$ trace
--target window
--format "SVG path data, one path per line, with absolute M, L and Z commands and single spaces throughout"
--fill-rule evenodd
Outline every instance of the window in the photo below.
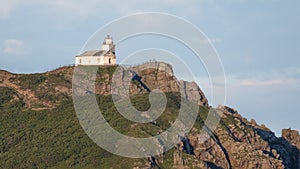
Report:
M 80 65 L 82 62 L 82 60 L 80 58 L 79 61 Z
M 111 58 L 109 58 L 109 64 L 111 64 Z

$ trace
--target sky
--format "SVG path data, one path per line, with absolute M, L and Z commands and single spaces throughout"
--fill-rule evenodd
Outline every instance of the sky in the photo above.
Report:
M 143 12 L 160 12 L 175 15 L 185 19 L 199 28 L 211 41 L 218 53 L 223 65 L 227 81 L 227 96 L 225 104 L 238 110 L 240 114 L 249 119 L 254 118 L 258 124 L 264 124 L 280 136 L 282 128 L 300 129 L 300 112 L 298 108 L 300 92 L 300 0 L 284 1 L 272 0 L 230 0 L 226 1 L 206 0 L 155 0 L 149 1 L 129 0 L 125 3 L 117 0 L 106 1 L 102 0 L 81 1 L 77 0 L 45 0 L 41 1 L 35 0 L 0 0 L 0 68 L 15 73 L 27 73 L 44 72 L 62 66 L 74 63 L 74 56 L 79 54 L 85 43 L 93 33 L 111 21 L 125 16 Z M 198 77 L 197 82 L 211 100 L 208 76 Z M 120 43 L 120 47 L 116 49 L 118 58 L 124 58 L 126 52 Z M 104 39 L 99 39 L 100 45 Z M 138 38 L 130 43 L 137 42 Z M 177 49 L 175 44 L 173 50 Z

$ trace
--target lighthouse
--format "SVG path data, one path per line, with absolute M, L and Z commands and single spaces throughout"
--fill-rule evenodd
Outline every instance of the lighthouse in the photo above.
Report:
M 115 44 L 114 46 L 114 44 L 111 36 L 109 35 L 107 35 L 104 40 L 103 42 L 100 50 L 92 50 L 86 51 L 83 53 L 75 57 L 75 66 L 80 66 L 78 65 L 87 66 L 108 65 L 116 65 Z

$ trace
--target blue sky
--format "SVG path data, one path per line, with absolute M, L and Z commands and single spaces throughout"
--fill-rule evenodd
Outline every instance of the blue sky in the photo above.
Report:
M 201 0 L 155 0 L 151 1 L 129 0 L 125 2 L 114 0 L 109 1 L 97 0 L 86 1 L 72 0 L 63 1 L 57 0 L 46 0 L 42 1 L 34 0 L 0 0 L 0 68 L 17 73 L 23 73 L 42 72 L 56 68 L 63 65 L 72 64 L 74 60 L 74 56 L 78 54 L 86 41 L 96 30 L 114 19 L 139 12 L 161 12 L 173 14 L 186 19 L 198 27 L 210 38 L 218 52 L 225 70 L 227 81 L 227 99 L 226 104 L 237 109 L 241 114 L 249 119 L 253 118 L 260 124 L 265 124 L 279 135 L 282 128 L 289 128 L 300 129 L 300 112 L 297 108 L 300 92 L 300 1 L 296 0 L 286 1 L 278 1 L 256 0 L 252 1 L 234 0 L 229 1 Z M 199 84 L 209 97 L 209 86 L 206 82 L 208 77 L 199 77 Z M 117 49 L 118 54 L 122 55 L 122 49 Z M 103 39 L 98 39 L 100 44 Z

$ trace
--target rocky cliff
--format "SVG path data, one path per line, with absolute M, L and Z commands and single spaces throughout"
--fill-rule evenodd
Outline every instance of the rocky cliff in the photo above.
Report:
M 0 87 L 5 87 L 13 89 L 15 92 L 15 98 L 23 100 L 28 108 L 40 110 L 43 109 L 51 109 L 58 105 L 62 97 L 68 96 L 72 96 L 72 80 L 74 67 L 63 67 L 49 72 L 29 75 L 23 74 L 14 74 L 0 70 Z M 141 82 L 147 86 L 150 90 L 158 89 L 163 92 L 182 92 L 182 97 L 190 101 L 196 102 L 200 105 L 208 106 L 208 102 L 204 94 L 195 82 L 189 82 L 176 79 L 173 73 L 172 66 L 168 64 L 160 62 L 150 62 L 141 65 L 130 67 L 119 67 L 122 71 L 122 75 L 129 70 L 135 72 L 137 76 L 141 77 Z M 110 67 L 103 67 L 98 70 L 95 79 L 91 79 L 95 84 L 95 93 L 101 95 L 111 95 L 111 84 L 112 78 L 117 67 L 115 65 Z M 139 84 L 133 82 L 130 85 L 130 95 L 144 94 L 149 92 Z M 83 87 L 82 90 L 83 93 L 87 92 L 87 89 Z M 86 72 L 83 71 L 84 77 Z
M 222 112 L 223 116 L 219 127 L 214 131 L 207 130 L 207 134 L 211 134 L 211 138 L 203 143 L 198 144 L 201 139 L 200 134 L 190 134 L 188 138 L 190 145 L 194 150 L 192 161 L 189 163 L 194 163 L 193 166 L 197 166 L 197 161 L 200 159 L 206 163 L 198 165 L 201 168 L 260 168 L 266 169 L 270 168 L 288 168 L 295 169 L 299 168 L 299 147 L 295 147 L 299 144 L 299 133 L 294 130 L 283 130 L 283 136 L 279 138 L 274 135 L 274 133 L 263 125 L 257 125 L 253 119 L 249 121 L 241 116 L 237 111 L 228 107 L 219 106 L 216 110 Z
M 2 137 L 0 147 L 0 167 L 5 168 L 12 168 L 16 166 L 28 168 L 71 168 L 75 167 L 86 168 L 174 168 L 182 169 L 189 168 L 205 168 L 209 169 L 222 168 L 261 168 L 266 169 L 277 168 L 300 169 L 300 138 L 298 130 L 284 129 L 281 137 L 276 137 L 272 131 L 263 125 L 258 125 L 252 118 L 250 121 L 244 118 L 233 108 L 222 106 L 212 109 L 222 118 L 214 132 L 203 123 L 209 108 L 208 102 L 204 94 L 195 82 L 186 82 L 175 78 L 171 65 L 159 62 L 152 62 L 131 67 L 121 67 L 118 75 L 121 79 L 130 73 L 130 82 L 129 93 L 135 99 L 134 103 L 138 105 L 138 101 L 144 100 L 140 107 L 147 110 L 147 94 L 155 89 L 168 93 L 176 93 L 167 95 L 172 98 L 165 115 L 154 124 L 132 124 L 114 114 L 114 109 L 110 97 L 113 78 L 116 67 L 100 67 L 96 75 L 94 92 L 99 96 L 104 96 L 105 111 L 112 126 L 130 135 L 138 133 L 153 135 L 152 131 L 159 132 L 171 125 L 173 120 L 177 117 L 176 109 L 179 100 L 183 98 L 199 105 L 201 109 L 199 113 L 199 117 L 191 131 L 181 138 L 177 146 L 162 155 L 139 160 L 116 157 L 100 149 L 90 141 L 80 127 L 71 104 L 72 88 L 72 80 L 74 67 L 63 67 L 49 72 L 29 75 L 19 74 L 14 74 L 4 71 L 0 71 L 0 116 L 0 133 Z M 200 135 L 201 129 L 210 138 L 204 141 L 203 135 Z M 82 88 L 83 95 L 92 91 Z M 10 159 L 23 159 L 20 162 Z M 68 126 L 63 129 L 59 126 Z M 179 92 L 181 97 L 176 97 Z M 31 115 L 26 117 L 26 112 Z M 86 153 L 86 149 L 91 150 Z

